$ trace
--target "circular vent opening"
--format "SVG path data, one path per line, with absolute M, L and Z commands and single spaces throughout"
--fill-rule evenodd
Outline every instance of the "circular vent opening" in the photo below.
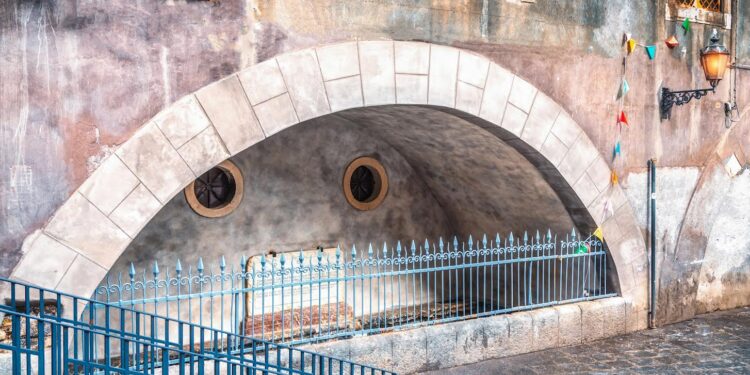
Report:
M 239 204 L 241 200 L 243 192 L 243 181 L 241 173 L 235 164 L 229 161 L 224 162 L 204 173 L 189 185 L 185 190 L 186 199 L 191 208 L 200 215 L 207 217 L 219 217 L 227 215 L 233 211 Z
M 344 194 L 349 204 L 359 210 L 371 210 L 379 206 L 385 198 L 388 187 L 388 182 L 384 167 L 380 162 L 373 158 L 369 157 L 360 157 L 351 162 L 345 171 L 343 184 Z

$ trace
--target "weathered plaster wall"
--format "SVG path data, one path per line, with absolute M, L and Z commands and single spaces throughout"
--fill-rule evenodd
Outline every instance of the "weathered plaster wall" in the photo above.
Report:
M 531 4 L 515 0 L 394 2 L 388 1 L 343 1 L 312 2 L 303 0 L 205 2 L 201 1 L 44 1 L 0 0 L 0 247 L 0 274 L 8 275 L 20 256 L 22 239 L 41 226 L 111 149 L 128 138 L 136 128 L 168 103 L 227 74 L 286 51 L 339 40 L 376 39 L 425 40 L 479 51 L 531 82 L 568 110 L 604 155 L 610 153 L 616 130 L 613 119 L 616 109 L 615 95 L 622 66 L 620 39 L 625 30 L 643 42 L 659 43 L 675 32 L 684 47 L 669 51 L 660 47 L 656 60 L 650 63 L 641 52 L 630 57 L 626 74 L 632 89 L 624 106 L 632 125 L 623 134 L 622 184 L 628 187 L 631 173 L 642 173 L 646 160 L 656 156 L 661 167 L 696 168 L 698 175 L 664 184 L 658 193 L 685 204 L 686 185 L 695 184 L 683 216 L 670 207 L 669 216 L 659 220 L 670 224 L 664 252 L 691 254 L 679 262 L 666 256 L 660 266 L 662 322 L 683 319 L 705 307 L 697 307 L 698 280 L 716 252 L 707 247 L 712 238 L 724 239 L 722 232 L 714 232 L 703 203 L 735 188 L 734 179 L 714 177 L 726 155 L 736 154 L 741 163 L 749 162 L 750 128 L 748 124 L 750 72 L 743 70 L 719 84 L 718 93 L 673 111 L 672 121 L 659 121 L 656 93 L 661 85 L 679 89 L 705 85 L 696 53 L 705 42 L 710 29 L 694 23 L 692 33 L 683 35 L 679 22 L 665 21 L 664 1 L 628 1 L 540 0 Z M 736 0 L 737 62 L 750 64 L 750 7 L 745 0 Z M 730 82 L 736 83 L 740 117 L 730 130 L 725 129 L 721 102 L 730 99 Z M 642 194 L 629 194 L 631 204 L 641 204 Z M 722 286 L 744 285 L 738 277 Z M 726 306 L 711 302 L 704 306 Z

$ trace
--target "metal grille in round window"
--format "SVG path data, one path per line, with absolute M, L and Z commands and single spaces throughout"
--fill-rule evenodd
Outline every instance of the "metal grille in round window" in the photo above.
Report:
M 383 165 L 375 159 L 370 157 L 360 157 L 351 162 L 345 171 L 343 184 L 344 194 L 346 199 L 350 205 L 359 210 L 365 211 L 374 209 L 381 204 L 385 197 L 388 189 L 388 180 Z
M 196 213 L 206 217 L 219 217 L 227 215 L 235 209 L 239 204 L 241 200 L 243 192 L 243 180 L 240 172 L 236 165 L 229 161 L 224 162 L 204 173 L 189 185 L 185 190 L 185 194 L 187 202 Z

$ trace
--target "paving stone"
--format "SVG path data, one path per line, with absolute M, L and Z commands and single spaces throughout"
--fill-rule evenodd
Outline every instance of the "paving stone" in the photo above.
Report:
M 559 373 L 614 374 L 734 374 L 750 374 L 750 307 L 700 316 L 692 320 L 654 329 L 609 338 L 586 344 L 485 361 L 454 368 L 423 372 L 427 374 L 446 374 L 451 375 L 525 373 L 555 374 Z M 733 341 L 732 345 L 724 346 L 727 341 Z

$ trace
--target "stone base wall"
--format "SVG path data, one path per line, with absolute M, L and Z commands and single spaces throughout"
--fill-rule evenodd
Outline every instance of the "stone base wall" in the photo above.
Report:
M 557 347 L 580 344 L 646 328 L 646 315 L 641 311 L 636 311 L 631 302 L 619 296 L 605 299 L 551 307 L 528 311 L 423 327 L 318 344 L 306 345 L 303 349 L 347 359 L 355 362 L 391 370 L 401 374 L 408 374 L 453 367 L 476 362 L 532 352 Z

